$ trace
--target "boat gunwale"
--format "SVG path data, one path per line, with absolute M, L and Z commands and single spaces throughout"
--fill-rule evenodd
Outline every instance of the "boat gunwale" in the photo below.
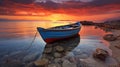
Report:
M 42 31 L 70 31 L 80 29 L 80 27 L 76 27 L 78 28 L 68 29 L 58 29 L 60 30 L 56 29 L 45 29 Z
M 56 28 L 55 27 L 51 27 L 51 28 L 50 30 L 50 28 L 46 29 L 42 28 L 43 31 L 69 31 L 76 30 L 81 28 L 81 25 L 79 25 L 79 26 L 74 28 L 73 26 L 72 29 L 56 29 L 51 29 L 53 28 Z M 61 27 L 73 25 L 78 25 L 75 23 L 73 24 L 60 26 L 56 26 L 56 27 L 57 28 L 57 27 Z M 40 28 L 42 27 L 38 27 L 36 28 Z

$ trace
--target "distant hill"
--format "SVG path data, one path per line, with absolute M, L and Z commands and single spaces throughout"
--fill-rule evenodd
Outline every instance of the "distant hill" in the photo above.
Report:
M 81 21 L 79 22 L 83 25 L 93 25 L 96 24 L 92 21 Z

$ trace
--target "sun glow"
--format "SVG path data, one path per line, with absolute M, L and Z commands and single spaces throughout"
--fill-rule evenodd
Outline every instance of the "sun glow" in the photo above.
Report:
M 54 22 L 60 20 L 64 19 L 62 17 L 62 15 L 58 14 L 53 14 L 49 17 L 49 21 L 50 20 Z

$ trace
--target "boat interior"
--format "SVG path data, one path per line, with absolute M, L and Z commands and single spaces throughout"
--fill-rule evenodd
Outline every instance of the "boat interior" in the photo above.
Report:
M 70 25 L 60 26 L 49 28 L 47 29 L 50 30 L 59 30 L 70 29 L 74 29 L 79 27 L 80 26 L 76 24 L 72 24 Z

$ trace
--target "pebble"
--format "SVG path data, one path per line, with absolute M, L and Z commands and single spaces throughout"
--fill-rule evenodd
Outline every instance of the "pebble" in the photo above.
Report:
M 56 51 L 60 52 L 64 51 L 64 48 L 61 46 L 57 46 L 55 47 Z
M 62 59 L 60 58 L 55 58 L 54 61 L 56 63 L 61 63 L 62 61 Z
M 69 62 L 71 61 L 65 60 L 64 59 L 62 66 L 63 67 L 76 67 L 78 66 L 74 63 Z
M 52 52 L 52 48 L 51 47 L 49 48 L 45 48 L 44 53 L 51 53 Z
M 55 52 L 54 55 L 54 57 L 58 58 L 62 57 L 62 54 L 57 52 Z
M 45 58 L 40 59 L 42 60 L 38 60 L 33 63 L 37 66 L 43 66 L 48 64 L 49 60 Z
M 61 65 L 59 64 L 49 64 L 48 67 L 61 67 Z
M 76 55 L 79 55 L 83 53 L 80 49 L 77 49 L 72 52 Z
M 70 57 L 74 57 L 75 55 L 74 56 L 73 52 L 69 52 L 68 55 Z
M 73 47 L 69 47 L 65 50 L 69 51 L 73 50 Z

